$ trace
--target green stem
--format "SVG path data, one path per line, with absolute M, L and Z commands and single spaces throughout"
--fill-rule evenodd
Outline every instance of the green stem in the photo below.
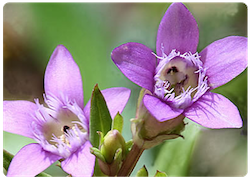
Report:
M 134 144 L 131 149 L 131 150 L 128 154 L 125 160 L 124 160 L 122 165 L 117 175 L 118 176 L 125 177 L 129 176 L 132 172 L 135 166 L 144 150 L 144 149 L 135 144 Z

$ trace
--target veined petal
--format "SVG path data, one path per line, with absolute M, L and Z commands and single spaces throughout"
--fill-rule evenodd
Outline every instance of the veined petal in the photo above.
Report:
M 86 141 L 84 145 L 80 148 L 68 158 L 61 163 L 61 165 L 64 171 L 72 175 L 72 176 L 83 177 L 91 177 L 93 174 L 95 162 L 95 157 L 94 155 L 90 153 L 90 147 L 92 147 L 91 143 L 88 141 Z
M 162 19 L 159 26 L 157 35 L 156 50 L 158 56 L 162 56 L 162 44 L 164 48 L 164 52 L 167 56 L 174 48 L 182 54 L 188 52 L 194 53 L 196 52 L 199 39 L 199 32 L 197 23 L 192 15 L 186 7 L 181 3 L 173 3 L 168 9 Z
M 25 146 L 14 156 L 8 169 L 7 176 L 31 177 L 33 177 L 43 171 L 52 164 L 56 161 L 62 158 L 58 156 L 43 150 L 43 149 L 39 144 L 35 143 L 32 143 Z
M 113 118 L 114 118 L 118 111 L 121 114 L 128 101 L 130 96 L 131 91 L 129 89 L 121 87 L 118 87 L 114 88 L 109 88 L 101 91 L 104 97 L 112 119 Z M 90 110 L 90 99 L 84 108 L 84 112 L 86 117 L 89 118 Z
M 77 64 L 75 62 L 68 50 L 62 45 L 59 45 L 54 51 L 50 58 L 50 60 L 47 66 L 45 74 L 44 82 L 44 86 L 46 95 L 48 95 L 51 93 L 57 97 L 60 98 L 63 96 L 67 96 L 71 101 L 76 101 L 78 105 L 82 108 L 83 108 L 83 91 L 81 74 Z
M 193 121 L 205 127 L 216 129 L 225 128 L 238 128 L 242 127 L 242 120 L 240 116 L 239 112 L 236 106 L 229 100 L 223 96 L 219 94 L 208 92 L 205 94 L 191 106 L 185 110 L 184 115 Z
M 247 39 L 246 37 L 234 36 L 230 36 L 225 38 L 218 40 L 214 42 L 208 46 L 200 53 L 201 59 L 202 60 L 204 64 L 204 68 L 206 68 L 207 69 L 206 74 L 208 78 L 210 89 L 213 89 L 218 87 L 228 82 L 234 78 L 246 69 L 247 65 Z
M 144 45 L 139 43 L 130 42 L 122 45 L 116 48 L 112 51 L 111 57 L 114 62 L 117 66 L 123 73 L 123 74 L 133 82 L 140 86 L 149 90 L 152 92 L 153 88 L 154 81 L 153 78 L 155 70 L 156 64 L 156 59 L 154 55 L 152 54 L 152 50 Z
M 151 95 L 146 94 L 143 99 L 144 104 L 145 106 L 149 111 L 157 120 L 161 122 L 172 119 L 182 114 L 183 110 L 184 109 L 178 109 L 172 108 L 164 102 L 160 100 L 161 99 L 155 97 Z
M 31 124 L 34 120 L 32 116 L 37 108 L 37 106 L 33 103 L 29 101 L 25 101 L 19 100 L 21 101 L 3 101 L 3 130 L 9 132 L 16 134 L 22 135 L 28 137 L 33 138 L 33 132 L 32 134 Z

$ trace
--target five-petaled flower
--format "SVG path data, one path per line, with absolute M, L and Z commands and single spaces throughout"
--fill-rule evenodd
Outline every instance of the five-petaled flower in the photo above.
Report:
M 203 126 L 210 128 L 238 128 L 242 126 L 242 121 L 237 107 L 222 95 L 210 92 L 211 90 L 220 86 L 228 82 L 245 70 L 247 66 L 247 37 L 231 36 L 216 41 L 209 45 L 199 53 L 197 51 L 199 36 L 198 26 L 193 16 L 182 3 L 173 3 L 166 12 L 159 26 L 156 42 L 156 54 L 153 53 L 151 49 L 140 43 L 130 42 L 122 45 L 116 48 L 112 51 L 111 58 L 124 75 L 135 83 L 151 92 L 150 94 L 146 94 L 143 99 L 143 103 L 148 110 L 158 121 L 162 122 L 176 117 L 182 115 Z
M 8 170 L 7 176 L 34 176 L 44 170 L 57 160 L 61 160 L 61 166 L 64 171 L 74 176 L 92 176 L 95 163 L 95 156 L 90 153 L 91 144 L 89 140 L 89 126 L 90 102 L 88 102 L 84 108 L 82 81 L 80 71 L 68 50 L 60 44 L 54 51 L 47 66 L 45 74 L 44 85 L 45 92 L 44 97 L 45 105 L 41 105 L 36 98 L 35 103 L 28 101 L 4 101 L 3 106 L 3 125 L 4 131 L 22 135 L 33 139 L 38 142 L 29 144 L 25 146 L 16 154 L 11 163 Z M 118 111 L 121 112 L 125 106 L 130 95 L 130 90 L 125 88 L 112 88 L 101 91 L 106 100 L 112 119 Z

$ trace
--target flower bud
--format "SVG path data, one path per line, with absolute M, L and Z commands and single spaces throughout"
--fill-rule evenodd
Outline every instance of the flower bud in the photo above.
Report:
M 159 144 L 165 140 L 179 138 L 177 137 L 182 137 L 180 134 L 183 130 L 185 126 L 183 120 L 186 116 L 180 115 L 177 117 L 163 122 L 159 122 L 156 118 L 153 117 L 144 105 L 142 101 L 142 99 L 146 93 L 151 93 L 147 90 L 142 88 L 138 101 L 138 105 L 137 109 L 136 118 L 132 120 L 131 128 L 133 136 L 133 139 L 135 143 L 145 149 L 147 149 L 155 146 Z
M 120 133 L 120 132 L 116 130 L 112 130 L 108 132 L 104 138 L 103 144 L 102 144 L 100 148 L 101 152 L 105 159 L 108 164 L 112 163 L 116 152 L 119 148 L 121 148 L 124 156 L 125 152 L 125 150 L 124 152 L 126 146 L 125 141 L 123 137 Z
M 118 130 L 110 130 L 105 136 L 101 145 L 100 146 L 100 151 L 104 159 L 98 159 L 99 166 L 103 173 L 109 176 L 115 176 L 119 170 L 123 159 L 125 158 L 126 150 L 126 145 L 125 141 L 123 137 Z

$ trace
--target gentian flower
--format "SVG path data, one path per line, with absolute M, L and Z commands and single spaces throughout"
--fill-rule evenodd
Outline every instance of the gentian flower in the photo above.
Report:
M 143 88 L 147 89 L 149 94 L 144 94 L 143 103 L 152 116 L 160 122 L 166 121 L 181 116 L 186 117 L 195 122 L 205 127 L 217 129 L 220 128 L 238 128 L 242 127 L 242 121 L 237 108 L 233 103 L 222 95 L 210 92 L 211 90 L 220 86 L 230 81 L 246 69 L 247 65 L 247 38 L 239 36 L 230 36 L 216 41 L 209 45 L 199 53 L 197 51 L 199 36 L 198 26 L 193 16 L 182 3 L 173 3 L 168 9 L 160 23 L 157 35 L 156 44 L 156 54 L 148 47 L 140 43 L 130 42 L 122 45 L 116 48 L 112 51 L 111 58 L 124 75 L 132 81 Z
M 45 92 L 44 97 L 45 105 L 40 104 L 37 98 L 34 103 L 29 101 L 4 101 L 3 106 L 3 127 L 5 131 L 25 136 L 34 139 L 38 143 L 32 143 L 25 146 L 16 154 L 11 163 L 8 170 L 7 176 L 34 176 L 43 171 L 53 163 L 60 159 L 62 169 L 73 176 L 92 176 L 95 162 L 95 156 L 90 153 L 91 144 L 89 140 L 89 125 L 90 101 L 84 108 L 82 81 L 80 71 L 68 50 L 64 46 L 60 45 L 54 50 L 46 69 L 44 83 Z M 125 88 L 111 88 L 102 91 L 108 107 L 113 118 L 118 111 L 121 113 L 130 95 L 130 90 Z

